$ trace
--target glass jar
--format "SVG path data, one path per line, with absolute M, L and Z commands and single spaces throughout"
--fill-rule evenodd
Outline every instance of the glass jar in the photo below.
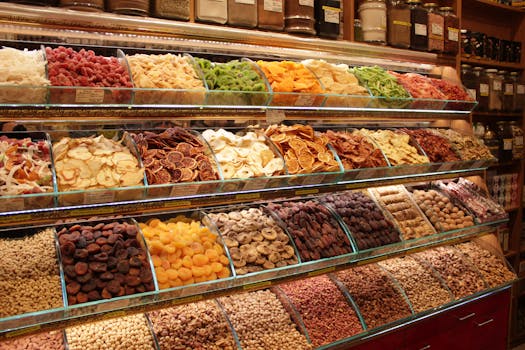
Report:
M 483 138 L 485 134 L 485 127 L 483 123 L 481 122 L 476 122 L 474 125 L 473 129 L 474 135 L 475 136 L 480 139 L 484 139 Z
M 510 126 L 512 130 L 513 136 L 513 159 L 521 159 L 523 158 L 524 146 L 524 134 L 523 130 L 519 125 L 517 121 L 511 121 Z
M 228 0 L 228 24 L 234 26 L 253 28 L 257 27 L 257 7 L 256 0 Z
M 150 11 L 150 4 L 149 0 L 107 0 L 107 10 L 110 12 L 129 15 L 148 16 Z
M 386 42 L 386 22 L 387 12 L 385 0 L 362 0 L 358 9 L 359 16 L 361 20 L 363 33 L 363 40 L 366 42 L 385 44 Z
M 486 72 L 489 82 L 489 97 L 488 110 L 493 111 L 502 111 L 502 96 L 503 82 L 502 78 L 498 74 L 498 69 L 487 69 Z
M 477 107 L 479 111 L 489 111 L 490 93 L 490 82 L 489 77 L 487 73 L 483 68 L 479 67 L 475 67 L 473 72 L 479 72 L 478 85 L 477 91 L 478 99 L 478 105 Z
M 206 22 L 210 22 L 214 23 L 225 24 L 228 18 L 227 0 L 196 0 L 196 7 L 195 16 L 196 20 Z
M 517 72 L 515 72 L 516 74 L 515 96 L 513 106 L 513 110 L 516 112 L 520 112 L 522 111 L 525 104 L 525 84 L 520 80 Z
M 257 0 L 258 26 L 258 28 L 276 31 L 282 31 L 284 28 L 284 0 Z
M 469 57 L 472 55 L 472 48 L 470 40 L 471 35 L 471 31 L 466 29 L 462 29 L 460 30 L 461 40 L 461 52 L 462 56 Z
M 285 31 L 293 33 L 298 33 L 314 35 L 316 34 L 315 28 L 314 1 L 312 0 L 289 0 L 285 2 Z
M 340 33 L 341 2 L 338 0 L 319 0 L 315 2 L 315 6 L 316 28 L 318 36 L 325 38 L 337 39 Z
M 152 2 L 153 6 L 153 12 L 156 17 L 173 19 L 184 20 L 188 21 L 190 18 L 190 6 L 191 8 L 190 0 L 155 0 Z
M 438 10 L 438 5 L 435 3 L 426 3 L 423 7 L 427 10 L 428 20 L 428 41 L 427 43 L 428 47 L 428 51 L 440 53 L 444 51 L 444 18 Z
M 410 48 L 415 50 L 426 51 L 428 47 L 428 40 L 427 29 L 428 19 L 427 12 L 422 5 L 421 0 L 408 0 L 407 3 L 409 7 L 411 15 L 411 41 Z
M 443 52 L 449 54 L 456 55 L 459 50 L 460 34 L 459 23 L 459 19 L 454 13 L 452 7 L 442 7 L 438 10 L 440 10 L 444 18 L 444 47 Z
M 512 160 L 513 156 L 513 133 L 512 128 L 509 122 L 503 121 L 499 121 L 496 123 L 497 127 L 497 133 L 499 141 L 499 153 L 498 160 L 501 162 L 507 162 Z
M 484 143 L 490 151 L 493 156 L 497 158 L 499 157 L 499 142 L 498 135 L 493 131 L 489 125 L 485 125 L 485 133 L 483 137 L 483 141 Z
M 387 14 L 388 23 L 387 27 L 388 37 L 388 44 L 393 47 L 406 48 L 410 48 L 411 28 L 411 19 L 410 10 L 407 4 L 402 0 L 394 0 L 389 3 Z
M 503 85 L 502 106 L 502 110 L 506 112 L 513 112 L 514 94 L 514 82 L 510 75 L 505 71 L 500 71 L 500 75 L 502 76 L 503 80 Z
M 477 93 L 478 81 L 479 79 L 470 65 L 466 64 L 462 64 L 461 67 L 461 80 L 463 84 L 468 91 L 471 96 L 476 100 L 477 100 Z
M 60 7 L 83 11 L 96 12 L 100 12 L 104 11 L 104 0 L 60 0 Z
M 363 40 L 362 25 L 360 19 L 354 19 L 354 41 L 358 42 L 362 42 Z

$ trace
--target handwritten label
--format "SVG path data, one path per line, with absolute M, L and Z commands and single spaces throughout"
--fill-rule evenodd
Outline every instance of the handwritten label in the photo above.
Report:
M 314 5 L 314 1 L 312 0 L 299 0 L 299 5 L 304 6 L 313 7 Z
M 425 24 L 415 23 L 415 34 L 421 36 L 427 36 L 427 27 Z
M 102 89 L 77 89 L 76 91 L 75 102 L 78 103 L 102 103 L 104 100 L 104 90 Z
M 266 119 L 267 123 L 272 124 L 278 124 L 285 120 L 286 118 L 285 112 L 282 110 L 272 109 L 270 109 L 266 111 Z
M 171 301 L 171 305 L 177 305 L 195 302 L 203 299 L 203 296 L 201 295 L 193 295 L 195 296 L 191 296 L 183 298 L 176 299 Z
M 264 0 L 264 10 L 267 11 L 282 13 L 283 11 L 283 1 L 281 0 Z
M 164 203 L 164 207 L 189 207 L 193 204 L 192 203 L 191 201 L 172 201 Z
M 333 7 L 327 6 L 323 6 L 322 8 L 324 11 L 324 16 L 325 22 L 330 23 L 339 24 L 340 22 L 340 17 L 341 9 Z
M 332 266 L 327 268 L 314 271 L 311 272 L 306 275 L 309 277 L 311 277 L 320 275 L 328 273 L 335 271 L 335 267 Z
M 255 5 L 255 0 L 235 0 L 235 4 L 236 3 L 242 4 Z
M 451 42 L 452 41 L 458 42 L 459 40 L 459 36 L 460 30 L 457 28 L 448 27 L 448 38 Z
M 123 317 L 127 315 L 127 312 L 123 310 L 119 310 L 121 311 L 115 311 L 107 313 L 103 316 L 104 319 L 108 319 L 113 318 Z
M 0 211 L 4 212 L 9 211 L 20 211 L 25 209 L 25 205 L 24 200 L 23 198 L 11 198 L 7 199 L 4 198 L 0 199 Z M 42 199 L 34 198 L 34 200 L 40 200 Z
M 170 195 L 172 197 L 176 197 L 192 195 L 196 194 L 199 192 L 200 186 L 199 184 L 190 184 L 186 185 L 173 185 Z
M 243 290 L 251 290 L 264 288 L 272 285 L 272 282 L 270 281 L 264 281 L 260 282 L 246 285 L 243 286 Z
M 109 191 L 89 191 L 84 193 L 84 204 L 106 203 L 109 203 L 114 202 L 115 196 L 115 191 L 107 190 Z
M 234 197 L 238 200 L 249 200 L 260 199 L 260 193 L 247 193 L 245 194 L 238 194 Z

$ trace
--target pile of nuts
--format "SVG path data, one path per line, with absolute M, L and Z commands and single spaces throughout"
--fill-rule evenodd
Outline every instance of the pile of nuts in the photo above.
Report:
M 41 349 L 50 350 L 65 350 L 63 331 L 52 331 L 45 333 L 41 333 L 12 340 L 0 342 L 0 350 L 43 350 Z
M 413 257 L 420 262 L 430 264 L 440 275 L 456 298 L 457 299 L 476 293 L 486 288 L 485 282 L 479 272 L 464 259 L 462 258 L 461 253 L 452 247 L 448 246 L 438 247 L 418 253 L 414 254 Z
M 390 259 L 380 262 L 379 265 L 389 271 L 400 284 L 410 301 L 415 312 L 420 312 L 440 306 L 451 301 L 451 294 L 428 267 L 421 264 L 409 256 Z
M 391 213 L 398 225 L 403 235 L 403 239 L 406 240 L 418 238 L 429 235 L 435 234 L 435 230 L 432 227 L 419 211 L 405 191 L 403 185 L 398 185 L 394 186 L 387 186 L 374 188 L 370 189 L 371 193 L 376 197 L 379 203 Z
M 237 333 L 243 349 L 252 350 L 257 350 L 261 349 L 270 350 L 292 350 L 313 349 L 304 336 L 299 332 L 287 312 L 274 293 L 268 290 L 255 291 L 257 292 L 238 294 L 220 298 L 219 301 L 223 306 L 234 328 Z
M 66 334 L 69 347 L 70 350 L 89 350 L 112 349 L 141 350 L 155 350 L 153 337 L 148 326 L 147 320 L 144 314 L 133 315 L 94 323 L 89 323 L 66 329 Z
M 455 246 L 459 250 L 468 256 L 481 273 L 489 286 L 491 288 L 499 286 L 516 278 L 515 273 L 510 270 L 502 259 L 499 257 L 475 242 L 469 242 L 461 243 Z
M 349 229 L 356 242 L 358 249 L 363 250 L 398 242 L 400 241 L 399 233 L 392 222 L 386 218 L 381 210 L 374 202 L 371 198 L 362 192 L 354 192 L 348 191 L 346 192 L 330 194 L 323 197 L 323 201 L 332 207 L 343 220 Z
M 231 331 L 223 313 L 214 300 L 207 300 L 152 312 L 148 315 L 150 319 L 161 349 L 215 349 L 232 350 L 237 348 Z
M 21 239 L 12 239 L 6 238 L 0 239 L 0 296 L 0 317 L 4 317 L 54 308 L 63 307 L 62 291 L 53 230 L 49 229 Z
M 303 202 L 291 202 L 269 203 L 267 207 L 269 210 L 275 212 L 286 225 L 289 232 L 294 241 L 303 262 L 336 256 L 352 252 L 352 250 L 349 239 L 337 221 L 326 207 L 319 203 L 310 200 Z
M 425 214 L 429 220 L 438 231 L 447 231 L 472 226 L 474 225 L 474 221 L 473 217 L 467 214 L 460 208 L 452 203 L 448 197 L 433 189 L 429 190 L 415 190 L 412 192 L 414 199 L 420 208 Z
M 320 276 L 284 284 L 280 286 L 300 314 L 307 330 L 310 338 L 314 346 L 318 347 L 362 332 L 363 328 L 355 312 L 337 286 L 331 281 L 327 275 Z
M 84 224 L 85 225 L 75 224 L 68 227 L 64 227 L 58 231 L 58 236 L 66 284 L 69 305 L 150 291 L 155 289 L 152 273 L 145 250 L 141 246 L 140 237 L 136 226 L 125 222 L 114 221 L 109 223 L 100 223 L 92 225 Z
M 289 238 L 283 230 L 275 221 L 272 217 L 264 213 L 261 209 L 255 208 L 251 208 L 238 211 L 234 211 L 218 213 L 210 213 L 209 215 L 215 223 L 223 236 L 225 244 L 228 248 L 237 274 L 242 275 L 253 272 L 296 264 L 298 261 L 294 248 L 289 241 Z
M 148 245 L 160 289 L 175 287 L 219 279 L 231 276 L 230 262 L 217 235 L 199 221 L 180 215 L 164 222 L 156 218 L 148 220 L 148 222 L 139 224 Z
M 369 264 L 371 265 L 358 266 L 336 273 L 337 279 L 342 282 L 349 292 L 358 307 L 361 314 L 369 329 L 375 328 L 383 325 L 412 315 L 410 308 L 399 289 L 395 285 L 386 272 L 381 269 L 377 264 Z

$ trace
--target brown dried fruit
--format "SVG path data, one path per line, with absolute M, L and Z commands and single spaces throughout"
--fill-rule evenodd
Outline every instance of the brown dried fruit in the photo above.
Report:
M 107 268 L 107 266 L 105 263 L 99 262 L 90 262 L 89 264 L 89 268 L 94 272 L 101 273 L 106 272 Z
M 138 276 L 134 276 L 128 275 L 125 279 L 125 283 L 129 286 L 138 286 L 141 282 L 140 278 Z
M 79 303 L 84 303 L 88 301 L 88 298 L 86 293 L 80 292 L 76 295 L 77 301 Z
M 74 281 L 73 281 L 66 286 L 66 290 L 69 295 L 75 295 L 80 291 L 81 287 L 82 286 L 78 283 Z
M 100 293 L 96 290 L 93 290 L 89 292 L 87 296 L 89 300 L 90 301 L 94 301 L 102 299 Z
M 117 265 L 117 269 L 120 273 L 127 274 L 129 271 L 130 266 L 129 265 L 128 261 L 119 261 Z
M 103 273 L 98 277 L 102 280 L 108 281 L 113 280 L 114 276 L 113 273 L 109 272 L 105 272 Z
M 91 272 L 89 272 L 84 275 L 81 276 L 77 276 L 76 279 L 79 283 L 85 283 L 92 279 L 92 275 Z
M 85 275 L 88 271 L 88 264 L 84 262 L 77 262 L 74 267 L 74 269 L 77 275 Z
M 95 243 L 90 243 L 86 248 L 88 252 L 90 255 L 98 253 L 100 251 L 100 247 L 99 245 Z
M 130 266 L 135 267 L 141 267 L 142 265 L 142 260 L 137 256 L 132 256 L 129 260 L 129 262 Z
M 61 252 L 62 255 L 67 256 L 71 256 L 75 253 L 76 247 L 74 243 L 67 241 L 69 242 L 65 242 L 60 248 Z
M 114 295 L 119 293 L 121 286 L 119 282 L 115 280 L 111 281 L 109 281 L 106 287 L 106 288 L 110 293 Z
M 93 278 L 86 283 L 82 285 L 81 290 L 86 293 L 87 293 L 96 289 L 97 288 L 96 283 L 96 282 Z
M 89 255 L 89 253 L 87 249 L 76 249 L 73 256 L 76 259 L 84 259 L 88 257 Z
M 105 299 L 109 299 L 112 298 L 112 297 L 111 293 L 106 289 L 108 288 L 104 288 L 101 293 L 101 297 Z

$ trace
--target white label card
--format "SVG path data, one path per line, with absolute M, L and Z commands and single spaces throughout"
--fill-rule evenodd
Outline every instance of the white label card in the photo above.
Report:
M 501 81 L 497 81 L 497 80 L 493 82 L 493 90 L 496 91 L 501 91 L 502 89 L 502 85 Z
M 75 102 L 78 103 L 102 103 L 104 100 L 104 90 L 102 89 L 95 89 L 93 88 L 85 89 L 78 88 L 76 91 Z
M 266 111 L 266 117 L 267 123 L 272 124 L 276 124 L 280 123 L 286 119 L 286 116 L 284 111 L 282 110 L 270 109 Z
M 341 10 L 337 8 L 327 6 L 323 6 L 325 22 L 330 23 L 339 24 L 340 22 L 340 14 Z
M 281 0 L 264 0 L 264 10 L 267 11 L 282 13 L 283 11 L 283 1 Z
M 505 95 L 513 95 L 514 93 L 514 88 L 513 84 L 505 84 L 505 89 L 504 91 Z
M 480 84 L 480 89 L 479 87 L 480 92 L 480 96 L 481 96 L 485 97 L 489 95 L 489 85 L 487 84 Z
M 506 150 L 512 150 L 513 140 L 514 139 L 503 139 L 503 149 Z
M 460 33 L 459 29 L 455 28 L 448 27 L 448 38 L 450 41 L 454 41 L 458 42 L 459 40 L 459 33 Z
M 424 24 L 416 23 L 415 26 L 415 34 L 421 36 L 427 36 L 427 26 Z
M 256 1 L 254 0 L 235 0 L 235 4 L 236 3 L 242 4 L 255 5 Z
M 107 203 L 114 202 L 115 198 L 116 191 L 110 190 L 105 191 L 103 190 L 96 190 L 94 191 L 88 191 L 84 193 L 84 204 Z
M 299 0 L 299 5 L 304 6 L 313 7 L 314 5 L 314 1 L 312 0 Z
M 525 94 L 525 85 L 517 85 L 517 94 Z
M 304 95 L 299 96 L 295 102 L 295 106 L 304 106 L 308 107 L 313 105 L 317 96 L 315 95 L 306 94 Z
M 468 89 L 469 94 L 474 98 L 475 101 L 477 98 L 477 96 L 476 89 Z
M 432 22 L 431 29 L 432 34 L 439 36 L 443 36 L 443 26 L 439 24 L 433 23 Z

